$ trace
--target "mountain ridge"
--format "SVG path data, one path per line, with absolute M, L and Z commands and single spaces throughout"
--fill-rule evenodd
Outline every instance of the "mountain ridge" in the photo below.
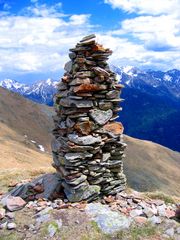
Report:
M 161 71 L 155 71 L 151 70 L 143 71 L 138 68 L 131 66 L 122 67 L 118 67 L 114 65 L 111 65 L 111 69 L 117 74 L 117 79 L 121 82 L 127 87 L 138 88 L 142 90 L 143 84 L 145 84 L 152 88 L 157 89 L 156 93 L 163 94 L 170 94 L 174 97 L 178 99 L 180 98 L 180 70 L 175 69 L 169 70 L 165 72 Z M 48 92 L 52 95 L 55 92 L 52 90 L 56 89 L 56 85 L 57 85 L 59 81 L 49 78 L 45 80 L 38 81 L 33 84 L 29 85 L 28 84 L 20 83 L 18 81 L 10 79 L 5 79 L 0 81 L 0 86 L 12 91 L 19 93 L 24 96 L 31 99 L 31 95 L 35 94 L 32 100 L 49 105 L 53 104 L 48 102 L 46 94 L 44 96 L 43 94 Z M 37 96 L 42 96 L 42 99 Z

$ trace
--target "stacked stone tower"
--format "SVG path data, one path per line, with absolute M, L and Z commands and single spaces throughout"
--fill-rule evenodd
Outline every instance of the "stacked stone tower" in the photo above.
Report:
M 70 49 L 69 57 L 72 60 L 65 64 L 65 73 L 58 86 L 58 91 L 55 97 L 55 107 L 57 115 L 54 118 L 55 127 L 53 131 L 54 138 L 52 142 L 53 164 L 61 178 L 65 194 L 69 201 L 74 202 L 84 200 L 91 201 L 102 195 L 116 194 L 124 189 L 126 184 L 126 179 L 123 173 L 123 164 L 122 159 L 124 155 L 124 150 L 126 146 L 122 139 L 123 127 L 121 123 L 115 121 L 118 117 L 118 113 L 121 109 L 119 105 L 122 100 L 119 96 L 123 86 L 117 82 L 115 74 L 109 68 L 107 63 L 108 57 L 112 54 L 112 50 L 106 49 L 95 41 L 95 35 L 90 35 L 85 37 L 77 44 L 75 48 Z

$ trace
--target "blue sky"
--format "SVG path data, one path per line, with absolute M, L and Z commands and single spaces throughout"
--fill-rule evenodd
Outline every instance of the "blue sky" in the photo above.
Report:
M 113 50 L 114 52 L 109 61 L 112 64 L 120 66 L 132 65 L 144 69 L 154 68 L 152 69 L 166 70 L 174 68 L 180 68 L 180 0 L 63 0 L 59 1 L 41 0 L 0 0 L 0 80 L 7 78 L 11 78 L 25 82 L 30 82 L 50 77 L 57 79 L 62 75 L 64 63 L 68 60 L 68 49 L 72 47 L 84 36 L 91 33 L 96 33 L 98 41 Z

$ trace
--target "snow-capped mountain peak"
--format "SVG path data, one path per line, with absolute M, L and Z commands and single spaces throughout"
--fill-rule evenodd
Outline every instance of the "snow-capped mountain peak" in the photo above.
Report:
M 147 71 L 143 71 L 133 66 L 119 67 L 111 65 L 111 69 L 116 73 L 116 79 L 123 84 L 128 88 L 132 88 L 137 89 L 142 91 L 159 95 L 165 95 L 177 98 L 180 98 L 180 71 L 175 69 L 166 72 L 149 70 Z M 46 104 L 51 105 L 53 104 L 53 96 L 56 92 L 58 81 L 49 78 L 46 80 L 42 80 L 30 85 L 23 84 L 11 79 L 5 79 L 2 81 L 0 81 L 0 86 L 1 86 L 15 92 L 19 93 L 25 97 L 37 102 Z
M 19 89 L 25 86 L 25 84 L 22 84 L 14 80 L 10 79 L 5 79 L 1 81 L 0 82 L 0 86 L 1 86 L 8 89 L 14 88 L 15 89 Z
M 170 75 L 166 74 L 165 74 L 163 78 L 164 81 L 171 81 L 172 79 L 172 77 Z
M 133 69 L 134 71 L 134 67 L 132 66 L 124 66 L 126 67 L 122 67 L 122 71 L 128 75 L 132 76 L 134 73 Z
M 25 84 L 19 82 L 15 80 L 9 79 L 5 79 L 0 81 L 0 86 L 7 89 L 12 91 L 15 92 L 22 94 L 28 90 L 29 88 L 29 86 Z

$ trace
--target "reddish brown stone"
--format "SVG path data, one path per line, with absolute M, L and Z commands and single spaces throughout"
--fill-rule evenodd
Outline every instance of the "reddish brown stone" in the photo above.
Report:
M 76 93 L 91 92 L 105 90 L 107 89 L 107 86 L 106 85 L 90 84 L 81 84 L 80 86 L 74 87 L 74 90 L 72 90 Z
M 81 173 L 77 173 L 75 174 L 69 175 L 64 178 L 67 180 L 72 180 L 81 176 Z
M 165 212 L 166 212 L 166 216 L 167 218 L 171 218 L 175 217 L 175 213 L 176 215 L 175 211 L 168 209 L 166 209 Z
M 6 202 L 6 206 L 9 211 L 14 211 L 22 209 L 26 204 L 26 203 L 21 197 L 17 197 L 11 196 L 7 198 Z
M 42 193 L 44 190 L 44 188 L 42 184 L 37 184 L 37 185 L 33 187 L 35 188 L 33 188 L 35 192 L 40 193 Z
M 113 122 L 115 123 L 109 123 L 103 126 L 103 130 L 106 132 L 107 132 L 114 133 L 112 134 L 118 135 L 123 133 L 124 128 L 122 124 L 117 122 Z
M 13 187 L 17 186 L 18 182 L 12 182 L 7 186 L 9 187 Z
M 69 76 L 66 75 L 62 77 L 62 81 L 66 83 L 69 82 L 70 79 Z
M 140 224 L 144 224 L 147 223 L 147 218 L 145 217 L 140 216 L 136 216 L 134 219 L 136 223 Z
M 84 121 L 86 122 L 80 122 L 76 124 L 75 123 L 74 129 L 75 129 L 80 133 L 86 135 L 88 135 L 93 130 L 93 126 L 94 126 L 93 122 L 89 121 Z
M 115 87 L 116 89 L 120 89 L 124 88 L 124 85 L 122 84 L 116 84 Z
M 103 46 L 99 44 L 95 44 L 94 46 L 93 44 L 92 51 L 96 52 L 94 51 L 98 51 L 105 52 L 106 50 Z
M 114 196 L 109 195 L 107 198 L 105 195 L 104 199 L 107 203 L 111 203 L 114 202 L 115 198 Z

